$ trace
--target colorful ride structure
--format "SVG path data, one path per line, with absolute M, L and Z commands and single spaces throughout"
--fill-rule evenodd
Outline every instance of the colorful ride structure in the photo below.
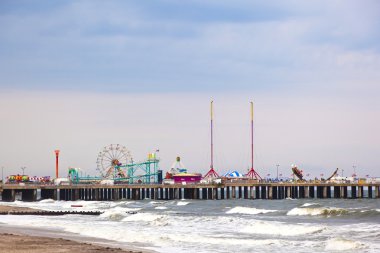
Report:
M 27 175 L 22 175 L 16 174 L 18 175 L 11 175 L 7 177 L 7 181 L 5 182 L 10 183 L 19 183 L 24 182 L 22 183 L 29 182 L 30 182 L 30 177 Z
M 296 165 L 292 165 L 292 171 L 295 177 L 296 176 L 299 180 L 304 181 L 303 176 L 303 171 L 299 169 L 298 168 Z
M 101 179 L 107 179 L 114 180 L 115 183 L 127 183 L 131 184 L 138 183 L 157 183 L 159 180 L 159 175 L 162 179 L 162 171 L 159 171 L 159 160 L 157 156 L 158 149 L 156 152 L 148 154 L 148 158 L 146 160 L 136 163 L 134 162 L 130 152 L 126 147 L 119 144 L 112 144 L 103 148 L 103 150 L 98 154 L 97 163 L 97 169 L 100 173 Z
M 149 153 L 146 160 L 136 163 L 134 162 L 130 152 L 126 147 L 119 144 L 111 144 L 104 147 L 101 152 L 99 152 L 97 159 L 97 171 L 100 173 L 98 177 L 82 176 L 81 168 L 69 168 L 68 176 L 71 182 L 77 184 L 90 183 L 94 184 L 99 183 L 126 184 L 142 184 L 159 183 L 162 178 L 162 172 L 159 168 L 159 160 L 157 156 L 158 149 L 153 153 Z
M 155 183 L 160 183 L 162 180 L 162 170 L 159 170 L 159 159 L 156 153 L 149 153 L 147 159 L 143 161 L 136 163 L 132 159 L 130 163 L 123 165 L 123 164 L 115 166 L 116 171 L 123 171 L 123 169 L 126 169 L 125 176 L 125 178 L 119 178 L 115 181 L 123 181 L 124 179 L 128 180 L 128 183 L 132 184 L 137 183 L 141 184 L 142 183 L 146 184 Z
M 183 184 L 194 183 L 198 183 L 202 180 L 202 175 L 199 173 L 189 173 L 181 161 L 180 157 L 178 156 L 175 161 L 172 165 L 170 171 L 167 172 L 165 178 L 164 183 L 169 184 L 173 184 L 178 183 Z
M 7 177 L 7 179 L 6 183 L 12 184 L 23 183 L 31 183 L 40 184 L 51 183 L 51 179 L 50 176 L 46 176 L 40 177 L 34 176 L 22 175 L 16 174 L 18 175 L 11 175 Z

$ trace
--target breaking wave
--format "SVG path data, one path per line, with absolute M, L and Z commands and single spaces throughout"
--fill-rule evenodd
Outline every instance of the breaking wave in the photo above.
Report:
M 253 224 L 242 229 L 241 232 L 245 233 L 256 234 L 270 235 L 285 236 L 297 236 L 307 234 L 312 234 L 321 232 L 326 228 L 319 226 L 315 226 L 307 224 L 301 225 L 292 225 L 278 222 L 274 223 L 262 222 L 258 222 Z
M 258 214 L 262 214 L 274 212 L 277 212 L 277 210 L 273 210 L 259 209 L 255 208 L 243 207 L 237 206 L 239 207 L 235 207 L 226 212 L 226 214 L 250 214 L 254 215 Z
M 177 206 L 184 206 L 189 204 L 189 202 L 181 201 L 177 203 Z
M 168 217 L 164 215 L 158 215 L 147 213 L 136 213 L 138 214 L 131 215 L 127 217 L 126 217 L 121 221 L 126 222 L 144 222 L 150 225 L 157 226 L 164 226 L 168 225 L 169 221 L 168 222 Z
M 347 215 L 359 217 L 376 217 L 380 215 L 380 213 L 379 209 L 360 209 L 350 208 L 348 209 L 332 207 L 297 207 L 299 208 L 294 208 L 287 212 L 287 215 L 292 216 L 338 216 Z
M 294 208 L 287 212 L 287 215 L 292 216 L 299 216 L 306 215 L 315 216 L 319 215 L 332 216 L 337 216 L 349 213 L 349 211 L 345 209 L 339 208 L 322 207 L 312 208 L 307 207 L 305 208 Z
M 325 250 L 336 251 L 343 251 L 357 249 L 361 249 L 365 248 L 365 245 L 359 242 L 345 239 L 341 238 L 335 238 L 328 240 L 326 243 Z

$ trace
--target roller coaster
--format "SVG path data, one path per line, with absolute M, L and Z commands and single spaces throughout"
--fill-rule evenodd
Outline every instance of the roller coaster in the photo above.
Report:
M 159 174 L 162 179 L 162 173 L 159 169 L 159 158 L 157 158 L 157 151 L 153 153 L 149 153 L 146 160 L 139 162 L 134 162 L 130 152 L 126 147 L 119 144 L 110 144 L 112 145 L 105 146 L 98 155 L 97 162 L 97 170 L 100 175 L 96 177 L 82 176 L 79 168 L 69 168 L 69 177 L 71 181 L 76 184 L 89 183 L 98 183 L 102 181 L 110 181 L 116 184 L 150 184 L 159 182 Z

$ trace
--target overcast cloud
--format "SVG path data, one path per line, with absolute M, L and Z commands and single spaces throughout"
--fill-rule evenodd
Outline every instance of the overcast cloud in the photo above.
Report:
M 190 171 L 206 172 L 209 166 L 209 100 L 215 99 L 216 169 L 224 172 L 229 169 L 246 170 L 249 165 L 249 101 L 255 100 L 255 164 L 262 175 L 273 173 L 278 162 L 288 173 L 290 164 L 297 163 L 312 174 L 329 173 L 338 166 L 351 175 L 353 164 L 357 165 L 360 175 L 379 175 L 380 136 L 377 131 L 380 127 L 380 29 L 380 2 L 374 1 L 185 1 L 51 1 L 0 1 L 0 165 L 15 174 L 21 166 L 26 166 L 30 174 L 54 174 L 54 148 L 62 149 L 62 171 L 69 166 L 78 166 L 93 174 L 97 154 L 106 144 L 119 143 L 128 147 L 137 161 L 145 158 L 146 153 L 159 148 L 164 171 L 179 154 Z

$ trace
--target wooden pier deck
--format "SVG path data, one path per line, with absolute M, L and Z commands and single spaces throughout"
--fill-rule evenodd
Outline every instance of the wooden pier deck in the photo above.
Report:
M 52 185 L 39 185 L 27 184 L 23 185 L 15 184 L 4 184 L 0 189 L 2 201 L 15 201 L 17 193 L 21 193 L 21 199 L 24 201 L 37 201 L 37 191 L 40 191 L 40 199 L 50 199 L 66 201 L 84 200 L 93 201 L 111 201 L 123 199 L 132 200 L 152 199 L 159 200 L 190 199 L 208 200 L 231 199 L 265 199 L 272 200 L 290 198 L 296 199 L 309 198 L 380 198 L 380 183 L 335 183 L 313 182 L 284 182 L 278 183 L 234 182 L 219 184 L 190 184 L 186 185 L 178 184 L 171 185 L 159 184 L 118 184 L 114 185 L 84 184 L 62 185 L 58 186 Z

